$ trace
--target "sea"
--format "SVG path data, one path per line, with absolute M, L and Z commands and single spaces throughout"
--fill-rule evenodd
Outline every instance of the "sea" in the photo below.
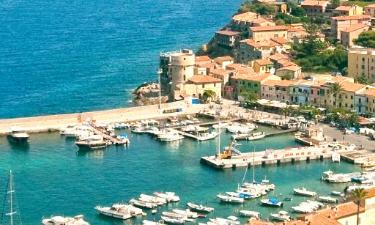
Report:
M 131 106 L 131 92 L 137 85 L 156 79 L 159 52 L 188 48 L 196 50 L 210 39 L 215 31 L 227 23 L 240 4 L 241 0 L 222 1 L 142 0 L 95 0 L 91 1 L 73 0 L 47 1 L 43 0 L 5 0 L 0 2 L 0 118 L 7 118 L 87 111 Z M 5 137 L 0 137 L 0 197 L 4 196 L 1 218 L 2 224 L 7 224 L 8 204 L 6 194 L 9 169 L 13 171 L 15 194 L 16 224 L 20 224 L 18 218 L 25 225 L 41 224 L 41 219 L 55 215 L 72 216 L 83 214 L 92 225 L 139 224 L 142 219 L 158 220 L 160 212 L 176 208 L 185 208 L 188 201 L 213 206 L 215 210 L 210 217 L 224 217 L 238 214 L 238 210 L 245 209 L 259 211 L 266 220 L 270 213 L 280 210 L 260 206 L 259 200 L 251 200 L 242 205 L 220 204 L 216 197 L 218 193 L 234 190 L 243 179 L 252 181 L 252 169 L 216 170 L 200 163 L 200 157 L 214 154 L 218 146 L 217 140 L 202 142 L 185 139 L 176 143 L 164 144 L 147 135 L 137 135 L 122 129 L 119 133 L 127 134 L 131 141 L 129 149 L 110 147 L 103 151 L 79 152 L 73 140 L 66 139 L 57 133 L 31 134 L 29 147 L 12 146 Z M 254 168 L 257 181 L 266 177 L 276 185 L 276 190 L 268 195 L 281 199 L 292 197 L 292 202 L 285 202 L 285 210 L 305 199 L 292 195 L 292 188 L 303 186 L 324 195 L 333 190 L 342 191 L 346 185 L 329 185 L 320 180 L 321 173 L 329 169 L 338 172 L 350 172 L 358 168 L 344 162 L 334 164 L 327 160 Z M 98 215 L 93 208 L 98 205 L 106 206 L 118 202 L 126 202 L 142 193 L 151 194 L 155 191 L 173 191 L 181 197 L 181 202 L 160 208 L 155 216 L 148 211 L 146 217 L 124 221 L 116 220 Z M 253 142 L 257 151 L 297 146 L 292 135 L 282 135 Z M 254 145 L 244 141 L 239 148 L 245 152 L 252 151 Z M 223 133 L 221 147 L 230 144 L 230 134 Z

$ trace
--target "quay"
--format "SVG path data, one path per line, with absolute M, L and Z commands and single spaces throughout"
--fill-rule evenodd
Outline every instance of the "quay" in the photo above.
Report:
M 280 130 L 270 133 L 266 133 L 265 136 L 266 137 L 271 137 L 285 134 L 294 133 L 298 131 L 298 129 L 292 128 L 294 129 Z
M 217 169 L 223 169 L 243 167 L 250 167 L 254 165 L 262 165 L 262 166 L 274 164 L 278 165 L 282 163 L 293 163 L 299 161 L 308 161 L 317 159 L 322 160 L 326 158 L 331 158 L 333 153 L 335 152 L 340 154 L 344 152 L 349 151 L 344 147 L 343 149 L 334 151 L 333 148 L 326 145 L 320 145 L 322 146 L 288 148 L 281 150 L 267 150 L 253 153 L 253 152 L 242 153 L 238 155 L 235 155 L 230 158 L 223 159 L 219 157 L 215 156 L 207 156 L 201 158 L 201 163 L 208 165 Z
M 205 105 L 190 105 L 182 101 L 176 102 L 162 104 L 162 109 L 167 109 L 182 108 L 183 110 L 179 112 L 167 113 L 162 113 L 162 110 L 158 108 L 158 105 L 153 105 L 133 107 L 98 111 L 87 112 L 66 114 L 51 115 L 30 117 L 7 119 L 0 119 L 0 136 L 6 135 L 11 131 L 13 127 L 21 128 L 25 132 L 31 133 L 52 132 L 57 131 L 70 125 L 79 125 L 82 121 L 91 120 L 100 123 L 133 122 L 132 121 L 151 119 L 162 119 L 174 116 L 178 116 L 191 114 L 195 114 L 204 109 Z

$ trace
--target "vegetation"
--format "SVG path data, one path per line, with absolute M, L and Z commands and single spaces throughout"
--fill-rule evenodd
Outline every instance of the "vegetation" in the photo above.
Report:
M 339 6 L 340 6 L 340 0 L 332 0 L 330 1 L 332 6 L 335 8 Z
M 356 78 L 355 81 L 356 82 L 361 84 L 370 85 L 371 83 L 371 82 L 363 73 L 362 75 Z
M 205 90 L 203 94 L 203 99 L 205 102 L 209 102 L 216 97 L 216 93 L 212 90 Z
M 307 22 L 309 21 L 308 17 L 297 17 L 292 15 L 281 13 L 280 12 L 276 14 L 275 19 L 277 24 L 289 24 L 296 23 Z M 282 23 L 277 21 L 283 21 Z
M 268 4 L 260 3 L 252 3 L 251 1 L 247 0 L 241 5 L 241 6 L 239 10 L 240 13 L 247 12 L 253 12 L 257 13 L 261 15 L 272 15 L 275 13 L 276 9 L 274 6 Z
M 339 127 L 358 127 L 358 123 L 359 119 L 358 115 L 354 112 L 352 112 L 346 109 L 342 108 L 330 108 L 327 114 L 326 121 L 327 122 L 333 122 L 339 125 Z
M 258 99 L 258 94 L 253 91 L 246 90 L 242 90 L 241 92 L 241 96 L 244 98 L 244 102 L 248 104 L 250 103 L 251 104 L 256 103 L 256 102 Z
M 357 5 L 363 7 L 367 6 L 368 5 L 373 3 L 373 0 L 361 0 L 363 1 L 359 0 L 360 1 L 354 0 L 348 0 L 350 1 L 345 1 L 341 4 L 346 5 Z
M 338 99 L 338 97 L 341 92 L 342 92 L 342 88 L 340 84 L 338 83 L 333 83 L 330 87 L 329 92 L 330 90 L 331 96 L 331 97 L 335 99 L 335 104 L 333 105 L 336 105 L 340 100 L 341 102 L 341 98 L 338 102 L 339 97 Z
M 351 196 L 356 204 L 357 204 L 357 215 L 356 224 L 359 225 L 359 218 L 360 204 L 361 202 L 365 197 L 367 193 L 366 192 L 363 188 L 358 188 L 356 189 L 351 192 Z
M 295 57 L 297 63 L 301 66 L 304 71 L 315 72 L 328 72 L 335 71 L 340 73 L 345 74 L 347 69 L 347 60 L 348 56 L 347 51 L 344 47 L 340 45 L 333 49 L 326 49 L 329 47 L 327 42 L 320 40 L 318 33 L 319 28 L 317 24 L 308 24 L 304 27 L 308 33 L 307 38 L 301 43 L 297 43 L 292 46 L 293 53 Z
M 371 30 L 373 31 L 366 31 L 361 33 L 358 38 L 354 40 L 354 43 L 361 46 L 371 48 L 375 48 L 375 31 Z

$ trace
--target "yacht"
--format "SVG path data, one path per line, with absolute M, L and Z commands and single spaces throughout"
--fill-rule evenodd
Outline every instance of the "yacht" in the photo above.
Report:
M 66 217 L 58 216 L 54 216 L 48 219 L 43 219 L 42 222 L 43 225 L 89 225 L 89 223 L 84 220 L 82 215 L 77 215 L 79 216 L 71 217 Z
M 312 191 L 310 191 L 305 188 L 294 188 L 293 190 L 295 195 L 305 196 L 309 197 L 313 197 L 316 196 L 317 193 Z
M 217 196 L 220 200 L 221 201 L 227 203 L 232 203 L 239 204 L 244 203 L 244 199 L 243 198 L 235 197 L 227 195 L 222 194 L 218 194 Z
M 345 194 L 339 191 L 331 191 L 331 193 L 330 194 L 334 196 L 338 196 L 343 197 L 345 196 Z
M 128 202 L 131 204 L 137 207 L 148 209 L 152 209 L 158 207 L 158 204 L 151 202 L 141 201 L 143 200 L 137 199 L 139 200 L 135 199 L 132 199 Z
M 266 206 L 277 207 L 283 207 L 283 203 L 277 199 L 275 198 L 271 198 L 267 199 L 261 199 L 261 201 L 262 205 Z
M 177 132 L 178 131 L 173 130 L 169 130 L 164 133 L 159 134 L 157 137 L 160 141 L 165 142 L 170 142 L 182 140 L 184 137 Z
M 243 124 L 238 123 L 234 123 L 226 127 L 228 132 L 237 134 L 239 133 L 243 134 L 247 134 L 251 132 L 255 129 L 257 128 L 257 126 L 251 123 Z
M 184 224 L 186 221 L 182 218 L 173 218 L 165 216 L 161 216 L 161 218 L 165 223 L 170 224 Z
M 172 211 L 175 213 L 182 215 L 188 218 L 194 218 L 192 219 L 198 218 L 198 213 L 190 211 L 190 209 L 183 210 L 179 209 L 173 209 Z
M 214 208 L 206 206 L 196 204 L 189 202 L 188 201 L 187 206 L 193 211 L 204 213 L 209 213 L 215 210 L 214 209 Z
M 212 218 L 214 219 L 209 219 L 209 220 L 208 224 L 221 225 L 240 225 L 240 221 L 234 220 L 230 218 Z
M 90 150 L 103 149 L 107 147 L 107 143 L 103 138 L 102 136 L 98 135 L 90 135 L 90 136 L 84 139 L 81 139 L 75 142 L 75 143 L 81 151 L 82 150 Z
M 98 212 L 99 213 L 107 216 L 125 220 L 139 215 L 143 215 L 144 214 L 142 210 L 131 205 L 121 204 L 114 204 L 110 207 L 108 207 L 96 206 L 95 208 Z
M 142 225 L 163 225 L 165 224 L 161 221 L 157 222 L 148 220 L 143 220 L 142 223 Z
M 146 202 L 149 202 L 154 203 L 158 205 L 163 205 L 167 203 L 167 200 L 163 198 L 155 196 L 148 195 L 144 194 L 141 194 L 139 200 Z
M 270 214 L 270 218 L 271 220 L 280 221 L 290 221 L 291 218 L 290 217 L 288 213 L 289 212 L 284 211 L 280 211 L 277 213 Z
M 249 217 L 259 219 L 260 217 L 260 213 L 255 211 L 245 210 L 241 210 L 240 209 L 239 214 L 244 217 Z
M 23 130 L 19 128 L 12 128 L 11 132 L 7 135 L 9 142 L 17 144 L 23 144 L 28 143 L 29 139 L 29 135 Z
M 360 175 L 360 173 L 356 173 L 342 174 L 336 174 L 330 170 L 328 171 L 323 172 L 322 178 L 321 179 L 328 182 L 333 183 L 346 183 L 351 182 L 352 177 L 358 175 Z
M 166 199 L 167 202 L 176 202 L 180 201 L 180 197 L 178 196 L 173 192 L 154 192 L 153 194 L 158 197 Z
M 254 195 L 252 193 L 238 192 L 226 192 L 227 195 L 233 197 L 241 198 L 246 199 L 250 199 L 254 198 Z
M 265 133 L 266 132 L 254 132 L 256 133 L 251 133 L 247 138 L 247 140 L 258 140 L 264 138 L 266 136 Z
M 338 203 L 338 200 L 335 198 L 328 196 L 319 196 L 318 199 L 320 202 L 331 203 Z

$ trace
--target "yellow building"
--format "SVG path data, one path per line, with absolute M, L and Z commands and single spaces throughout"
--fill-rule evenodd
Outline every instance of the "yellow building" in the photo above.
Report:
M 364 93 L 365 97 L 366 95 L 367 107 L 367 112 L 370 113 L 375 114 L 375 88 L 371 88 L 367 89 Z
M 221 87 L 222 81 L 219 79 L 210 76 L 204 75 L 193 75 L 183 86 L 183 90 L 181 90 L 183 97 L 193 97 L 202 99 L 203 95 L 206 90 L 210 90 L 214 92 L 215 94 L 215 99 L 220 99 L 221 97 Z
M 364 14 L 369 15 L 373 17 L 375 17 L 375 4 L 372 4 L 368 5 L 364 7 Z
M 350 49 L 348 55 L 348 75 L 351 77 L 356 78 L 362 75 L 364 75 L 371 83 L 375 82 L 375 49 L 363 48 L 357 48 L 353 49 Z
M 273 38 L 278 38 L 280 37 L 287 38 L 287 35 L 289 27 L 287 26 L 282 25 L 278 26 L 274 26 L 256 27 L 251 27 L 250 30 L 249 36 L 256 42 L 261 41 L 270 40 Z
M 369 28 L 367 25 L 363 24 L 357 24 L 346 28 L 341 31 L 341 37 L 340 39 L 342 44 L 346 47 L 351 47 L 354 45 L 353 40 L 358 38 L 359 35 L 363 32 L 369 30 Z
M 258 59 L 253 61 L 253 66 L 254 72 L 261 74 L 268 73 L 272 73 L 274 72 L 273 63 L 268 59 Z
M 363 8 L 359 6 L 355 5 L 350 5 L 352 6 L 340 6 L 334 9 L 334 14 L 338 15 L 339 16 L 345 16 L 362 15 L 363 13 Z

